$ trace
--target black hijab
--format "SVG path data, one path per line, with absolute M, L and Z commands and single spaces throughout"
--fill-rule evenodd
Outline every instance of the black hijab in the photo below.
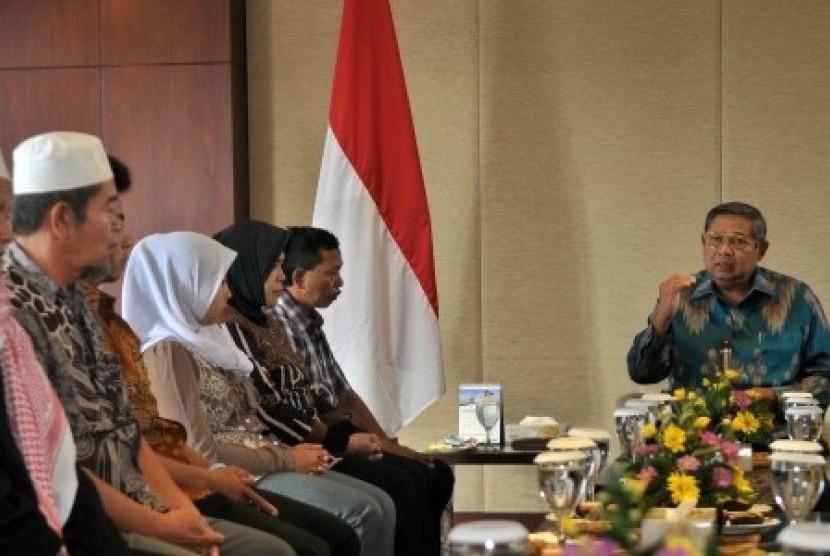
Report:
M 231 225 L 213 236 L 216 241 L 237 252 L 237 256 L 227 274 L 227 282 L 232 294 L 230 304 L 245 316 L 260 326 L 264 326 L 268 323 L 262 309 L 265 304 L 264 283 L 274 268 L 280 254 L 284 252 L 291 234 L 286 230 L 260 221 L 246 220 Z

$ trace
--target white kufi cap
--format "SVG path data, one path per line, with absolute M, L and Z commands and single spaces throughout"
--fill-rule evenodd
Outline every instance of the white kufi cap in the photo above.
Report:
M 0 152 L 0 179 L 10 180 L 10 175 L 7 168 L 2 152 Z
M 99 138 L 88 134 L 75 132 L 49 132 L 26 139 L 15 148 L 13 155 L 14 170 L 13 187 L 14 195 L 46 193 L 69 190 L 96 185 L 114 178 L 105 150 Z

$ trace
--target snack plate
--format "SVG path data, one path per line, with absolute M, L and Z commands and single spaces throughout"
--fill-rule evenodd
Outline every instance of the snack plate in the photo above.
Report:
M 779 526 L 782 522 L 777 518 L 766 517 L 762 523 L 752 524 L 738 524 L 730 525 L 724 524 L 721 534 L 724 535 L 742 535 L 754 533 L 759 533 L 769 531 Z

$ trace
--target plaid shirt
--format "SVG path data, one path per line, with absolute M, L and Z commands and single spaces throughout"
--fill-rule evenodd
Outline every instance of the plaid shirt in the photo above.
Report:
M 308 309 L 297 303 L 287 291 L 283 291 L 279 297 L 275 306 L 267 311 L 271 313 L 281 325 L 285 335 L 295 353 L 301 357 L 310 376 L 311 387 L 318 400 L 318 411 L 323 414 L 338 406 L 340 394 L 352 388 L 334 357 L 323 330 L 323 318 L 315 308 Z M 330 405 L 330 407 L 320 406 L 320 401 Z

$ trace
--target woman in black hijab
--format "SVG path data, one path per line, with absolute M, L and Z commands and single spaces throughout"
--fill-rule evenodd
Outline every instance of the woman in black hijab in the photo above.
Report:
M 282 255 L 290 239 L 290 232 L 261 222 L 247 221 L 232 225 L 214 236 L 217 241 L 237 252 L 238 256 L 228 273 L 228 284 L 232 292 L 231 313 L 227 323 L 223 325 L 239 348 L 255 362 L 255 369 L 251 376 L 260 394 L 259 416 L 274 436 L 291 445 L 307 442 L 320 443 L 331 453 L 342 458 L 335 466 L 336 471 L 378 487 L 392 497 L 397 518 L 394 541 L 395 554 L 424 556 L 438 553 L 440 548 L 433 532 L 426 477 L 418 470 L 412 471 L 386 460 L 376 435 L 360 429 L 317 394 L 307 377 L 302 359 L 294 353 L 274 317 L 262 310 L 274 305 L 283 285 Z M 365 554 L 391 553 L 368 549 Z M 336 414 L 336 419 L 326 420 Z
M 317 417 L 317 411 L 313 403 L 314 396 L 304 376 L 302 362 L 283 339 L 281 330 L 262 309 L 275 303 L 283 285 L 282 256 L 291 235 L 286 230 L 261 222 L 248 220 L 237 223 L 214 235 L 214 239 L 237 252 L 237 257 L 227 274 L 227 282 L 232 294 L 227 321 L 223 325 L 239 348 L 256 363 L 251 377 L 260 395 L 259 418 L 277 438 L 302 451 L 306 441 L 315 442 L 308 449 L 318 449 L 322 439 L 309 434 Z M 396 505 L 381 485 L 374 486 L 350 475 L 328 470 L 323 476 L 331 486 L 330 499 L 348 498 L 354 503 L 372 508 L 372 516 L 353 524 L 361 538 L 361 553 L 365 555 L 392 554 L 395 537 Z M 348 435 L 342 436 L 346 441 L 335 452 L 343 452 L 348 444 Z M 396 483 L 403 483 L 406 478 L 398 478 L 390 483 L 397 494 Z M 272 367 L 262 365 L 265 360 L 283 362 Z M 285 432 L 292 427 L 301 432 L 285 436 Z M 340 515 L 351 522 L 348 515 Z

